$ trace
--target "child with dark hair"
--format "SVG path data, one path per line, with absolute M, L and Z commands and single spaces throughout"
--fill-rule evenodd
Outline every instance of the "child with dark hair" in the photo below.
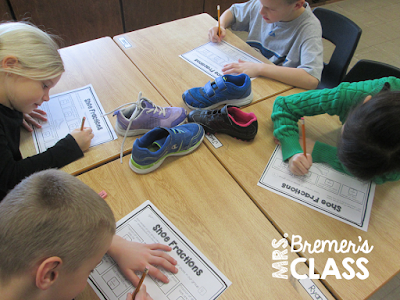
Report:
M 351 111 L 346 121 L 338 147 L 338 158 L 346 168 L 354 175 L 362 179 L 369 179 L 389 173 L 400 172 L 400 91 L 390 91 L 379 93 L 366 102 L 360 104 Z
M 379 184 L 400 179 L 400 79 L 392 77 L 351 83 L 345 82 L 333 89 L 315 90 L 283 97 L 276 97 L 271 118 L 274 123 L 274 135 L 281 145 L 283 160 L 289 160 L 289 167 L 291 172 L 296 175 L 303 175 L 307 173 L 313 162 L 320 162 L 327 163 L 337 170 L 365 180 L 372 180 Z M 342 132 L 337 148 L 307 138 L 307 156 L 303 156 L 303 151 L 299 141 L 298 120 L 304 116 L 320 115 L 325 113 L 338 116 L 343 125 Z

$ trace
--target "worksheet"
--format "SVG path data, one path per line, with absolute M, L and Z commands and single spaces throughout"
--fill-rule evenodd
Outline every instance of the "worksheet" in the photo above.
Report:
M 209 42 L 190 51 L 179 56 L 192 65 L 211 77 L 215 79 L 216 78 L 223 75 L 222 70 L 223 66 L 229 63 L 236 62 L 240 59 L 240 60 L 258 63 L 262 63 L 263 62 L 257 59 L 243 51 L 224 41 L 218 43 Z
M 74 130 L 81 127 L 83 117 L 86 118 L 84 126 L 92 128 L 94 136 L 89 147 L 91 147 L 117 139 L 117 136 L 111 124 L 106 116 L 103 116 L 104 110 L 96 94 L 92 85 L 88 85 L 84 87 L 51 96 L 49 101 L 42 104 L 39 108 L 43 110 L 47 113 L 47 122 L 39 121 L 43 128 L 34 128 L 32 133 L 37 153 L 43 152 L 54 145 L 58 141 Z
M 292 200 L 353 226 L 367 232 L 375 190 L 375 183 L 362 181 L 356 178 L 337 171 L 326 164 L 318 163 L 314 163 L 307 174 L 303 176 L 297 176 L 292 174 L 289 169 L 288 163 L 283 161 L 281 148 L 279 144 L 275 149 L 258 183 L 258 185 Z
M 169 272 L 160 267 L 158 268 L 170 279 L 167 285 L 148 274 L 144 281 L 148 293 L 153 299 L 162 300 L 202 300 L 217 299 L 232 283 L 197 249 L 163 214 L 148 200 L 122 219 L 117 222 L 117 234 L 128 240 L 147 244 L 158 243 L 169 245 L 173 250 L 168 254 L 178 261 L 177 267 L 179 271 L 175 274 Z M 127 293 L 133 293 L 134 286 L 125 278 L 112 258 L 106 254 L 87 280 L 101 300 L 126 300 Z M 137 272 L 138 277 L 142 275 Z

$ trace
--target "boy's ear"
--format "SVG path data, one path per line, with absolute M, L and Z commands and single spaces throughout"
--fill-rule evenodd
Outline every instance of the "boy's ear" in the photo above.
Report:
M 36 285 L 39 289 L 44 290 L 50 288 L 52 284 L 56 281 L 59 275 L 59 272 L 63 262 L 61 258 L 57 257 L 51 257 L 46 259 L 41 263 L 37 269 L 36 274 Z
M 302 8 L 304 5 L 305 4 L 305 0 L 300 0 L 296 2 L 295 7 L 296 10 Z
M 14 56 L 10 55 L 5 57 L 4 58 L 2 61 L 2 68 L 5 70 L 17 67 L 19 63 L 18 59 Z

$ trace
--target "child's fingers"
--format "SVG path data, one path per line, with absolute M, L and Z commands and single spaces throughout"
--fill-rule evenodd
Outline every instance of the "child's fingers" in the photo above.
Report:
M 137 286 L 140 280 L 139 278 L 133 270 L 129 269 L 125 270 L 124 274 L 131 283 L 135 286 Z
M 33 128 L 25 121 L 27 120 L 23 120 L 22 125 L 28 132 L 32 132 L 33 130 Z
M 139 292 L 135 298 L 135 300 L 153 300 L 147 292 L 147 289 L 145 285 L 143 284 L 141 287 Z
M 46 115 L 47 115 L 45 111 L 38 109 L 33 110 L 30 114 L 30 115 L 32 118 L 36 118 L 43 121 L 47 121 Z
M 311 155 L 309 154 L 308 153 L 306 158 L 301 152 L 301 154 L 297 154 L 290 159 L 289 162 L 289 167 L 291 172 L 295 175 L 303 175 L 307 174 L 310 167 L 311 167 L 312 163 Z

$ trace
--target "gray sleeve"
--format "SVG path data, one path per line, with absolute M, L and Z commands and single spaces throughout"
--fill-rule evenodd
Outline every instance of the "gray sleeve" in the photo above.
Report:
M 305 70 L 305 71 L 320 81 L 323 67 L 323 51 L 322 38 L 314 35 L 303 41 L 300 50 L 300 65 L 297 67 Z
M 239 31 L 249 31 L 249 26 L 251 17 L 251 13 L 258 1 L 259 0 L 251 0 L 249 1 L 244 3 L 240 3 L 234 4 L 230 7 L 230 10 L 234 18 L 234 20 L 232 24 L 231 25 L 232 30 Z

